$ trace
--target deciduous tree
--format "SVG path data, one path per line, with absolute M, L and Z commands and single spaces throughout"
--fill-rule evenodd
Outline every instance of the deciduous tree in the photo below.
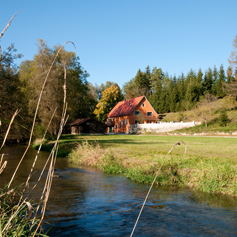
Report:
M 102 92 L 102 96 L 100 100 L 98 102 L 94 111 L 94 113 L 96 116 L 98 120 L 103 122 L 106 120 L 106 116 L 119 101 L 123 100 L 123 96 L 119 87 L 120 86 L 110 85 L 112 86 L 106 89 Z

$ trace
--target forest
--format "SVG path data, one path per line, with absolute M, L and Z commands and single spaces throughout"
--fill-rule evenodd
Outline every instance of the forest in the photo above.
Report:
M 78 118 L 92 117 L 104 122 L 109 111 L 115 106 L 118 101 L 144 95 L 147 97 L 151 104 L 158 113 L 162 113 L 188 111 L 193 108 L 201 101 L 213 101 L 224 97 L 230 94 L 235 100 L 237 97 L 237 34 L 233 42 L 233 50 L 230 55 L 229 62 L 229 66 L 226 70 L 221 64 L 220 68 L 214 67 L 204 71 L 200 68 L 197 73 L 191 69 L 187 75 L 171 76 L 158 67 L 151 69 L 148 65 L 143 72 L 141 69 L 136 72 L 134 78 L 124 84 L 121 89 L 116 82 L 108 81 L 104 84 L 94 85 L 88 81 L 89 74 L 81 65 L 78 57 L 72 52 L 61 50 L 54 64 L 50 74 L 45 88 L 37 117 L 37 122 L 35 128 L 34 136 L 40 136 L 45 130 L 50 118 L 56 109 L 55 115 L 49 129 L 49 134 L 52 136 L 56 135 L 59 127 L 59 122 L 62 111 L 63 97 L 63 92 L 64 68 L 66 68 L 67 80 L 67 95 L 69 123 Z M 60 45 L 50 48 L 43 39 L 39 39 L 37 43 L 37 52 L 32 60 L 23 60 L 19 66 L 15 65 L 15 60 L 21 58 L 22 54 L 18 54 L 13 44 L 3 51 L 0 49 L 0 140 L 3 137 L 10 120 L 16 109 L 20 109 L 20 112 L 14 121 L 12 129 L 14 130 L 9 137 L 10 140 L 20 141 L 29 136 L 30 127 L 36 104 L 42 85 L 44 79 L 55 55 Z

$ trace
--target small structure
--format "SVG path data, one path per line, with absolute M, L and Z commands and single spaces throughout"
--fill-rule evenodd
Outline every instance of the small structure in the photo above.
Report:
M 106 131 L 106 125 L 103 123 L 91 118 L 81 118 L 83 119 L 78 119 L 71 123 L 70 126 L 71 130 L 71 134 L 104 134 Z
M 156 123 L 158 119 L 158 115 L 154 109 L 145 96 L 141 96 L 134 98 L 130 99 L 118 102 L 118 103 L 111 111 L 107 116 L 107 122 L 106 120 L 107 129 L 107 133 L 132 133 L 131 129 L 135 124 L 140 123 Z

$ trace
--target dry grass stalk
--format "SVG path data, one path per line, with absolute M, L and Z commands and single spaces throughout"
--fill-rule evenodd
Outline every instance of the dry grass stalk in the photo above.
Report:
M 0 151 L 2 149 L 5 144 L 6 140 L 10 130 L 12 124 L 15 118 L 18 114 L 18 113 L 21 111 L 17 109 L 13 115 L 9 124 L 6 134 L 5 134 L 3 142 L 0 148 Z
M 28 186 L 30 179 L 32 175 L 32 173 L 34 169 L 36 162 L 38 158 L 39 153 L 41 149 L 43 143 L 48 130 L 54 116 L 56 112 L 57 108 L 56 107 L 52 115 L 47 127 L 42 139 L 41 138 L 41 142 L 36 155 L 33 163 L 29 174 L 25 184 L 24 191 L 23 189 L 22 195 L 19 201 L 20 202 L 23 196 L 27 186 Z
M 58 145 L 58 141 L 61 135 L 63 128 L 65 125 L 67 121 L 68 117 L 66 119 L 66 112 L 67 108 L 66 99 L 66 69 L 64 64 L 64 84 L 63 88 L 64 92 L 64 100 L 62 116 L 60 124 L 60 128 L 57 137 L 57 139 L 48 160 L 51 160 L 49 169 L 45 183 L 44 189 L 41 196 L 41 201 L 44 200 L 41 212 L 41 216 L 40 221 L 38 225 L 34 234 L 34 236 L 36 235 L 39 228 L 40 227 L 43 220 L 50 191 L 51 188 L 54 171 L 56 160 Z M 31 133 L 29 140 L 28 145 L 14 173 L 8 186 L 8 188 L 9 188 L 21 163 L 25 156 L 30 146 L 33 133 L 33 131 L 35 124 L 36 117 L 41 99 L 43 90 L 45 86 L 46 82 L 55 60 L 64 45 L 71 41 L 68 41 L 61 46 L 56 55 L 52 63 L 48 73 L 45 79 L 38 101 L 33 122 L 32 126 Z M 28 197 L 24 200 L 18 203 L 16 211 L 14 212 L 8 222 L 4 227 L 2 231 L 3 234 L 6 234 L 11 225 L 11 221 L 16 217 L 24 204 L 28 205 L 29 212 L 29 216 L 31 216 L 32 208 L 29 202 L 26 202 L 26 201 Z M 30 174 L 27 179 L 25 186 L 26 188 L 28 184 L 36 162 L 40 148 L 37 153 L 36 157 L 33 163 Z M 41 178 L 44 171 L 46 167 L 46 163 L 45 165 L 39 179 Z M 33 223 L 32 222 L 31 228 L 33 227 Z M 21 201 L 22 199 L 23 195 L 20 199 Z M 38 210 L 40 206 L 36 209 Z M 8 134 L 9 133 L 7 133 L 6 138 Z M 40 149 L 42 145 L 43 144 L 41 144 Z M 42 140 L 43 141 L 44 137 Z
M 47 81 L 50 73 L 55 61 L 59 54 L 59 53 L 64 46 L 64 45 L 68 43 L 72 43 L 75 48 L 74 42 L 68 41 L 61 46 L 57 52 L 48 71 L 41 89 L 38 100 L 36 108 L 34 117 L 31 131 L 27 147 L 21 159 L 18 164 L 12 177 L 8 185 L 8 189 L 9 188 L 16 174 L 16 173 L 20 166 L 31 144 L 32 136 L 33 136 L 33 132 L 35 125 L 36 118 L 38 113 L 39 106 L 41 101 L 42 95 Z M 65 91 L 66 89 L 66 84 L 65 86 Z
M 42 171 L 38 180 L 40 180 L 48 162 L 50 159 L 50 164 L 47 176 L 41 197 L 41 202 L 43 199 L 43 205 L 41 211 L 41 216 L 39 224 L 38 224 L 33 236 L 35 236 L 43 220 L 50 191 L 52 183 L 58 148 L 58 141 L 60 137 L 64 127 L 67 121 L 68 117 L 66 118 L 67 105 L 66 100 L 66 66 L 64 62 L 64 83 L 63 88 L 64 92 L 63 107 L 62 114 L 59 131 L 57 137 L 57 139 L 50 155 Z M 44 89 L 49 75 L 53 66 L 55 61 L 64 45 L 70 42 L 75 47 L 74 43 L 70 41 L 67 41 L 60 47 L 55 56 L 46 76 L 39 96 L 35 112 L 33 121 L 30 135 L 27 147 L 16 168 L 8 185 L 8 190 L 11 185 L 20 166 L 31 144 L 31 142 L 35 125 L 36 118 Z M 22 208 L 26 205 L 29 211 L 28 219 L 30 219 L 32 214 L 32 207 L 30 203 L 26 201 L 28 196 L 22 201 L 23 193 L 17 206 L 15 206 L 16 210 L 12 214 L 7 223 L 0 232 L 1 236 L 6 236 L 8 232 L 11 225 L 12 220 L 16 217 Z M 24 191 L 28 184 L 38 157 L 39 152 L 46 134 L 45 133 L 33 163 L 31 169 L 30 173 L 26 181 Z M 14 119 L 19 112 L 18 109 L 13 116 L 10 123 L 7 131 L 2 145 L 0 149 L 1 150 L 5 143 L 7 137 L 9 133 L 11 125 Z M 12 20 L 19 13 L 18 11 L 11 19 L 1 34 L 0 39 L 4 33 L 10 25 Z M 8 195 L 13 191 L 13 189 L 1 195 L 1 197 Z M 5 167 L 7 162 L 4 163 L 0 170 L 1 172 Z M 1 157 L 0 166 L 1 166 L 3 158 L 3 154 Z M 36 213 L 38 213 L 38 209 L 40 208 L 40 204 L 38 205 Z M 35 217 L 31 226 L 30 231 L 32 229 Z M 49 123 L 50 124 L 52 120 L 53 115 Z
M 2 173 L 5 168 L 7 164 L 7 162 L 6 160 L 0 168 L 0 175 Z
M 20 12 L 23 10 L 21 10 L 15 14 L 10 20 L 0 35 L 0 39 L 1 38 L 6 30 L 7 30 L 15 16 Z
M 156 174 L 156 175 L 151 185 L 145 198 L 142 206 L 136 221 L 134 227 L 130 236 L 131 237 L 132 237 L 136 228 L 138 222 L 140 218 L 142 212 L 144 208 L 144 207 L 149 195 L 154 184 L 156 179 L 160 173 L 161 169 L 163 166 L 169 154 L 171 153 L 175 146 L 180 145 L 181 145 L 182 142 L 185 146 L 185 150 L 184 157 L 186 153 L 186 145 L 183 141 L 179 142 L 175 143 L 167 154 L 160 167 Z

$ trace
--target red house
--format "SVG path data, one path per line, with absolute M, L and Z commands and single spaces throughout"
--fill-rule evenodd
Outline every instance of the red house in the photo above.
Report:
M 142 96 L 130 99 L 118 102 L 118 103 L 111 111 L 107 116 L 107 122 L 106 120 L 107 128 L 107 133 L 129 133 L 130 129 L 130 125 L 133 125 L 139 123 L 156 123 L 158 119 L 158 115 L 154 109 L 145 96 Z

